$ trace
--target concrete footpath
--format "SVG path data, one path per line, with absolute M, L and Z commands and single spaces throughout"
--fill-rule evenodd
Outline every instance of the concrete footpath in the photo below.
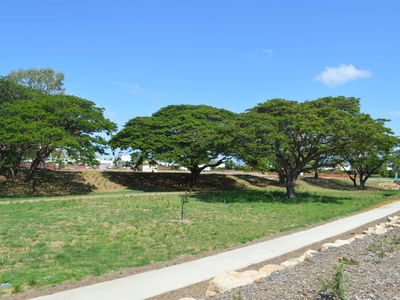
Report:
M 343 233 L 400 211 L 400 200 L 375 209 L 344 218 L 309 229 L 266 241 L 192 261 L 156 270 L 146 272 L 122 278 L 73 289 L 46 296 L 36 298 L 34 299 L 49 300 L 71 299 L 78 300 L 127 300 L 144 299 L 182 288 L 211 278 L 222 273 L 239 269 L 274 258 Z

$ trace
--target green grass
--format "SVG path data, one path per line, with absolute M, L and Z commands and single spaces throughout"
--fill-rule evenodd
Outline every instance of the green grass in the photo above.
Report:
M 0 197 L 0 202 L 3 201 L 14 201 L 32 199 L 38 199 L 36 200 L 51 198 L 63 199 L 64 198 L 72 198 L 82 196 L 92 196 L 117 195 L 121 195 L 142 193 L 144 191 L 134 190 L 120 190 L 122 191 L 96 192 L 91 192 L 84 194 L 61 195 L 58 194 L 40 195 L 22 196 Z
M 0 290 L 4 294 L 45 286 L 58 284 L 67 280 L 79 280 L 89 275 L 99 275 L 126 268 L 147 265 L 155 262 L 168 260 L 184 255 L 195 255 L 218 249 L 222 249 L 279 233 L 291 231 L 324 221 L 353 213 L 383 202 L 397 193 L 386 191 L 345 191 L 322 188 L 306 183 L 299 183 L 299 192 L 295 201 L 286 202 L 283 189 L 275 187 L 265 190 L 239 190 L 228 192 L 199 193 L 193 195 L 189 202 L 185 204 L 185 222 L 180 222 L 180 199 L 178 195 L 86 199 L 6 205 L 0 206 L 0 283 L 12 282 L 14 289 Z

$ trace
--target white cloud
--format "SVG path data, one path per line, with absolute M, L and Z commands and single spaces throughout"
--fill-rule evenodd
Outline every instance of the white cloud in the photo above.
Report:
M 271 49 L 264 49 L 262 50 L 257 50 L 249 52 L 245 54 L 245 58 L 248 59 L 252 60 L 269 59 L 273 54 L 273 50 Z
M 350 64 L 343 64 L 338 67 L 326 67 L 321 73 L 317 75 L 314 79 L 321 82 L 327 86 L 332 87 L 343 84 L 349 81 L 357 79 L 370 77 L 372 75 L 371 71 L 367 70 L 363 70 L 357 69 L 354 65 Z
M 113 84 L 117 86 L 126 90 L 132 94 L 136 96 L 159 96 L 163 93 L 160 91 L 154 91 L 144 88 L 140 85 L 136 83 L 131 83 L 133 84 L 116 81 L 114 81 Z

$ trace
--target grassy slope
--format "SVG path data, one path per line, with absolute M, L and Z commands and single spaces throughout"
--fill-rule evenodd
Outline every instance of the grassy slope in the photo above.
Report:
M 32 197 L 66 195 L 91 195 L 101 193 L 114 193 L 129 191 L 144 191 L 148 192 L 165 191 L 179 191 L 186 190 L 190 181 L 190 174 L 186 173 L 147 173 L 135 172 L 97 171 L 91 170 L 70 172 L 66 171 L 47 171 L 39 170 L 36 176 L 36 192 L 32 193 L 30 182 L 26 182 L 24 173 L 22 172 L 17 176 L 16 183 L 12 183 L 3 176 L 0 175 L 0 201 L 5 198 Z M 235 180 L 224 175 L 210 174 L 204 174 L 199 189 L 206 189 L 223 190 L 235 188 L 236 180 Z
M 256 186 L 270 186 L 266 189 L 258 188 L 211 193 L 201 192 L 194 195 L 186 207 L 187 222 L 179 222 L 180 197 L 176 196 L 145 196 L 138 198 L 122 198 L 75 200 L 17 205 L 7 205 L 0 207 L 0 283 L 9 282 L 13 284 L 15 291 L 37 287 L 57 284 L 70 279 L 78 280 L 88 275 L 98 275 L 125 268 L 139 266 L 170 259 L 183 255 L 194 255 L 217 249 L 221 249 L 278 233 L 290 231 L 323 221 L 355 212 L 382 202 L 396 192 L 372 190 L 366 191 L 357 191 L 347 190 L 347 182 L 340 181 L 300 182 L 298 196 L 295 202 L 286 203 L 283 189 L 269 185 L 269 181 L 255 179 L 251 177 L 243 177 Z M 13 290 L 1 289 L 0 293 L 8 293 Z M 330 184 L 329 188 L 320 188 L 321 185 Z

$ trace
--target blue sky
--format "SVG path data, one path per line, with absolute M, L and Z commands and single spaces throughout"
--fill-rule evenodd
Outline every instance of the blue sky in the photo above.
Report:
M 107 116 L 121 125 L 134 116 L 149 115 L 163 106 L 180 103 L 207 104 L 240 112 L 270 98 L 278 97 L 302 101 L 330 95 L 356 96 L 362 99 L 362 110 L 376 117 L 392 118 L 390 126 L 400 135 L 400 41 L 399 37 L 400 23 L 400 1 L 348 1 L 297 0 L 255 1 L 250 0 L 168 1 L 110 1 L 60 1 L 52 0 L 20 1 L 2 1 L 0 13 L 0 76 L 16 69 L 50 67 L 65 73 L 65 85 L 68 93 L 91 99 L 106 109 Z

